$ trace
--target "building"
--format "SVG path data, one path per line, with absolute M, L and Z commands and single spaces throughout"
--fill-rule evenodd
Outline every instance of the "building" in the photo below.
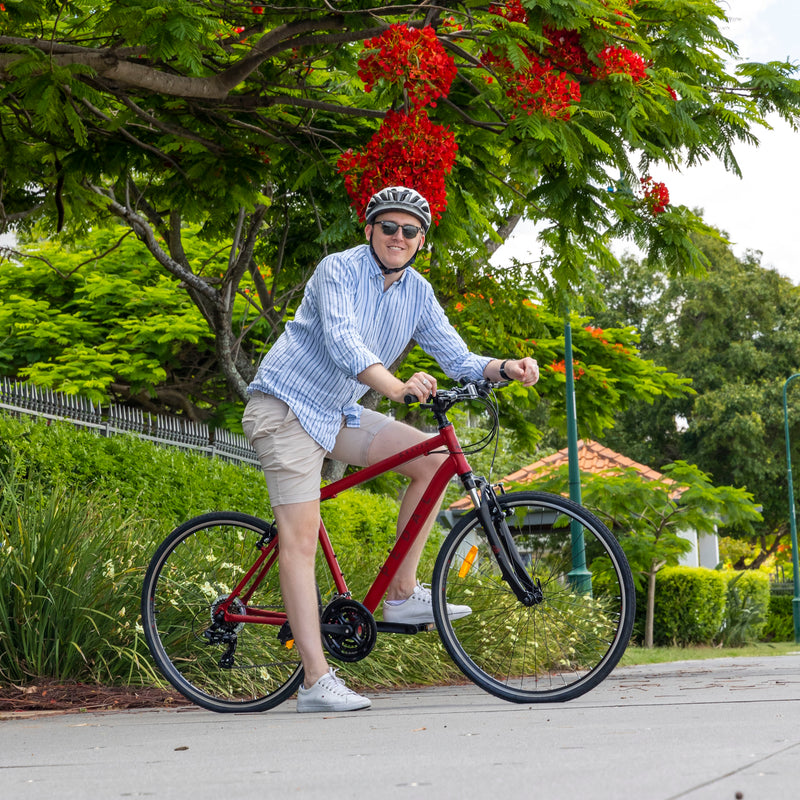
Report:
M 646 480 L 670 480 L 665 476 L 656 470 L 636 462 L 592 440 L 578 440 L 578 459 L 580 471 L 596 474 L 617 472 L 627 469 L 634 469 Z M 717 534 L 698 534 L 693 530 L 681 531 L 679 535 L 691 542 L 693 548 L 681 556 L 679 563 L 684 566 L 716 568 L 720 560 L 718 538 Z M 501 483 L 525 484 L 534 481 L 536 477 L 568 463 L 568 450 L 565 448 L 502 478 Z M 472 507 L 470 497 L 464 497 L 450 505 L 444 517 L 452 523 L 453 518 Z

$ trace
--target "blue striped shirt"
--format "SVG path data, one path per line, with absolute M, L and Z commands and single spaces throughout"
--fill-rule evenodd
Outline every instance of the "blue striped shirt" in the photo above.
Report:
M 388 367 L 399 357 L 412 338 L 435 359 L 448 377 L 480 379 L 490 358 L 472 354 L 446 317 L 427 280 L 410 268 L 384 292 L 384 277 L 366 245 L 324 257 L 307 284 L 302 302 L 294 318 L 264 358 L 248 391 L 260 391 L 278 397 L 290 406 L 309 435 L 329 451 L 333 448 L 344 415 L 347 426 L 358 427 L 361 408 L 356 403 L 370 388 L 358 381 L 357 375 L 372 364 L 380 363 Z

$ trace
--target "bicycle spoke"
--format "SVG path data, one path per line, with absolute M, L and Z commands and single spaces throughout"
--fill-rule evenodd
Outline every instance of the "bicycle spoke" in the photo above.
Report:
M 632 625 L 634 596 L 631 574 L 617 541 L 595 517 L 566 499 L 535 492 L 519 492 L 500 498 L 514 542 L 533 581 L 541 584 L 542 602 L 524 606 L 503 580 L 489 541 L 473 512 L 456 525 L 442 547 L 434 575 L 434 604 L 438 627 L 445 647 L 465 674 L 488 691 L 513 702 L 538 702 L 569 699 L 593 688 L 613 668 L 626 647 Z M 472 606 L 472 615 L 452 622 L 444 615 L 441 601 L 446 595 L 448 602 Z M 580 570 L 583 561 L 591 577 L 587 579 Z
M 142 610 L 146 636 L 155 660 L 167 678 L 179 691 L 198 704 L 216 711 L 262 710 L 277 704 L 294 692 L 302 677 L 298 652 L 279 641 L 280 622 L 272 623 L 223 621 L 222 605 L 230 602 L 229 611 L 238 615 L 265 613 L 284 614 L 276 563 L 256 585 L 251 582 L 241 596 L 250 598 L 247 603 L 231 594 L 261 553 L 255 544 L 264 536 L 266 524 L 244 514 L 206 514 L 181 526 L 168 538 L 153 558 L 145 580 Z

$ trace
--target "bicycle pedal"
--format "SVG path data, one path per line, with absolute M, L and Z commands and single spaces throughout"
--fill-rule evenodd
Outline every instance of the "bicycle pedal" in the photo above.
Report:
M 435 629 L 435 623 L 406 624 L 400 623 L 391 623 L 379 621 L 376 624 L 378 633 L 391 633 L 412 635 L 423 632 L 431 631 Z

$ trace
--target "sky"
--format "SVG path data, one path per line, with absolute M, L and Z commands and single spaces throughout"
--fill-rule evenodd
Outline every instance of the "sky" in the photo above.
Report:
M 758 147 L 740 145 L 733 150 L 744 177 L 738 178 L 713 162 L 678 173 L 665 169 L 661 172 L 653 168 L 653 178 L 666 183 L 673 203 L 703 210 L 706 222 L 726 232 L 736 255 L 741 256 L 748 250 L 762 251 L 761 266 L 773 268 L 800 286 L 800 231 L 794 227 L 800 228 L 800 134 L 778 119 L 770 120 L 773 130 L 762 129 L 755 133 L 760 142 Z M 728 0 L 725 4 L 730 22 L 722 31 L 739 46 L 739 55 L 746 61 L 790 60 L 795 63 L 800 62 L 800 0 Z M 532 228 L 521 224 L 506 245 L 495 254 L 495 262 L 509 254 L 524 261 L 533 241 Z M 633 248 L 622 244 L 620 253 Z

